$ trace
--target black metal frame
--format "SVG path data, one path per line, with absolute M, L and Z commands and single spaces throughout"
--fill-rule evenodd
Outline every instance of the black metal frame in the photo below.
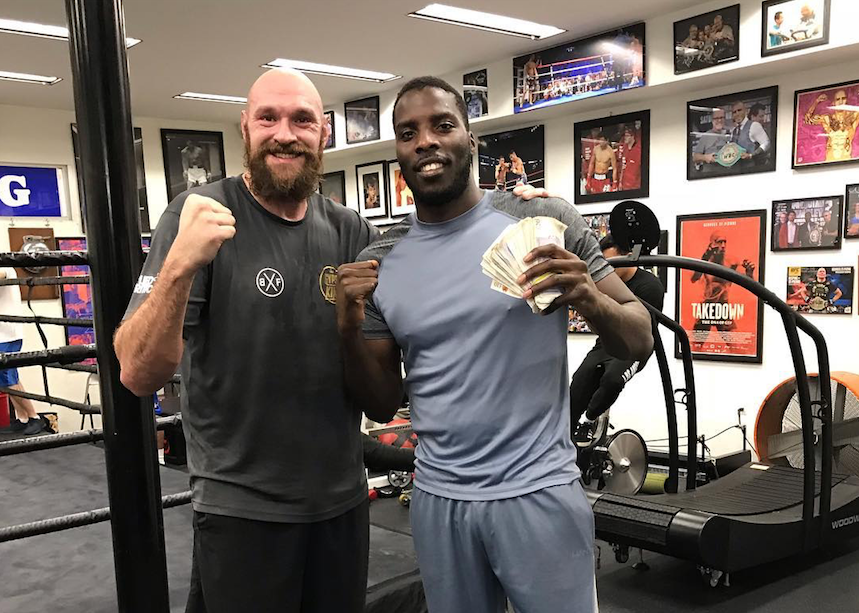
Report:
M 760 283 L 727 267 L 696 259 L 674 256 L 649 256 L 613 258 L 609 262 L 615 267 L 646 266 L 665 266 L 715 275 L 741 286 L 754 294 L 781 315 L 793 360 L 800 407 L 804 458 L 803 481 L 803 551 L 808 552 L 829 541 L 832 529 L 830 520 L 832 476 L 832 409 L 831 386 L 820 384 L 821 398 L 812 401 L 803 351 L 800 343 L 798 329 L 802 331 L 812 339 L 816 349 L 819 377 L 823 381 L 830 381 L 830 367 L 825 337 L 817 328 L 801 315 L 795 312 L 779 297 Z M 818 512 L 819 532 L 814 532 L 815 510 L 815 485 L 814 422 L 815 417 L 821 421 L 822 460 Z M 696 410 L 693 402 L 689 426 L 689 445 L 696 445 L 697 437 Z M 692 360 L 684 356 L 684 368 L 687 372 L 687 377 L 692 375 Z M 688 345 L 688 335 L 680 327 L 672 327 L 679 338 L 685 337 Z M 687 461 L 695 456 L 694 448 L 688 455 Z

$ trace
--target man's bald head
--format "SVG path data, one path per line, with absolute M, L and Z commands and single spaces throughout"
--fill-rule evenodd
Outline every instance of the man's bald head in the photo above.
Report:
M 249 91 L 247 104 L 249 108 L 256 104 L 267 101 L 273 96 L 298 93 L 316 106 L 320 114 L 324 111 L 320 95 L 312 81 L 302 72 L 289 68 L 274 68 L 265 72 L 254 82 Z

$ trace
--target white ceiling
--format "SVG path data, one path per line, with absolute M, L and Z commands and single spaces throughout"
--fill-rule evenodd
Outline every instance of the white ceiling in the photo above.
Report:
M 692 6 L 697 0 L 626 0 L 605 8 L 593 0 L 543 0 L 538 3 L 519 0 L 448 0 L 450 4 L 527 19 L 567 29 L 567 33 L 541 42 L 409 18 L 404 15 L 428 4 L 429 0 L 135 0 L 124 1 L 127 35 L 144 41 L 128 51 L 133 113 L 138 116 L 224 122 L 237 122 L 238 106 L 175 100 L 171 96 L 184 91 L 192 91 L 242 96 L 261 71 L 260 64 L 281 57 L 390 72 L 409 78 L 427 74 L 443 74 L 518 55 L 603 30 Z M 74 109 L 68 45 L 58 41 L 0 33 L 0 70 L 58 76 L 64 80 L 51 87 L 0 81 L 0 104 L 65 109 Z M 64 0 L 1 0 L 0 17 L 65 26 Z M 394 87 L 399 83 L 375 84 L 351 80 L 312 76 L 327 106 Z

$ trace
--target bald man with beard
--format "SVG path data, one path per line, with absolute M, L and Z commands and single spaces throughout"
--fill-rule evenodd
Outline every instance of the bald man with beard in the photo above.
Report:
M 820 94 L 810 106 L 804 117 L 805 123 L 809 125 L 817 125 L 821 127 L 826 135 L 826 162 L 852 160 L 852 146 L 856 131 L 859 126 L 859 111 L 847 110 L 848 98 L 846 90 L 841 89 L 835 92 L 831 113 L 817 113 L 817 106 L 821 103 L 829 103 L 829 96 L 824 93 Z
M 187 191 L 170 203 L 153 235 L 151 250 L 115 340 L 123 384 L 139 396 L 149 395 L 164 385 L 181 364 L 183 427 L 186 435 L 194 514 L 192 582 L 186 611 L 193 613 L 363 612 L 367 580 L 369 536 L 368 500 L 359 425 L 363 414 L 345 393 L 334 304 L 336 267 L 353 260 L 379 233 L 355 212 L 315 192 L 322 173 L 321 155 L 329 133 L 318 91 L 302 73 L 275 69 L 262 75 L 251 88 L 241 118 L 246 167 L 243 174 Z

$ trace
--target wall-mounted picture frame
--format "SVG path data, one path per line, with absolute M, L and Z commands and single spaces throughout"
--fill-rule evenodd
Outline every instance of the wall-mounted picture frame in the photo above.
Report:
M 859 121 L 859 79 L 836 84 L 796 91 L 794 97 L 793 142 L 792 168 L 797 169 L 859 162 L 859 139 L 855 138 Z
M 544 187 L 545 179 L 545 149 L 543 124 L 529 127 L 476 137 L 478 144 L 478 176 L 481 189 L 494 189 L 500 191 L 512 191 L 518 182 L 538 188 Z
M 774 171 L 776 167 L 778 96 L 778 86 L 764 88 L 691 101 L 687 103 L 687 180 L 732 176 Z
M 843 199 L 842 195 L 772 201 L 772 217 L 771 250 L 775 252 L 782 251 L 790 251 L 830 249 L 841 249 L 841 238 Z
M 379 96 L 374 96 L 344 103 L 344 109 L 346 132 L 346 144 L 355 144 L 373 141 L 380 139 L 380 127 Z
M 387 164 L 388 191 L 390 204 L 390 218 L 399 218 L 408 215 L 416 210 L 413 193 L 406 182 L 399 163 L 397 160 L 389 160 Z
M 641 22 L 565 43 L 547 49 L 513 58 L 513 90 L 514 114 L 577 100 L 644 86 L 646 82 L 645 69 L 645 24 Z
M 674 75 L 684 74 L 739 60 L 740 38 L 740 4 L 723 8 L 675 22 L 674 27 Z
M 317 191 L 324 196 L 339 204 L 346 205 L 345 171 L 335 171 L 323 174 Z
M 336 147 L 335 124 L 335 115 L 333 109 L 324 113 L 327 123 L 330 129 L 330 132 L 324 148 L 326 150 Z
M 792 266 L 788 268 L 786 295 L 786 303 L 795 311 L 805 314 L 836 314 L 849 315 L 853 313 L 854 270 L 852 266 Z
M 678 269 L 675 278 L 675 318 L 686 332 L 690 340 L 693 359 L 761 364 L 763 349 L 763 306 L 756 296 L 743 288 L 713 275 Z M 693 258 L 724 265 L 759 282 L 764 284 L 766 210 L 696 214 L 677 217 L 676 252 L 678 256 Z M 680 357 L 679 342 L 675 347 L 675 357 Z
M 488 115 L 488 84 L 487 69 L 483 69 L 463 75 L 463 97 L 466 104 L 467 114 L 469 119 L 475 119 Z
M 53 227 L 26 227 L 9 225 L 8 232 L 10 251 L 31 254 L 57 250 Z M 25 302 L 31 300 L 49 300 L 56 299 L 59 295 L 58 286 L 51 284 L 46 285 L 23 285 L 19 286 L 21 298 Z M 58 268 L 54 266 L 15 267 L 18 279 L 35 279 L 58 276 Z
M 859 184 L 846 185 L 845 206 L 844 216 L 845 222 L 844 239 L 859 239 Z
M 649 192 L 650 130 L 650 110 L 641 111 L 574 123 L 574 158 L 576 185 L 574 200 L 576 204 L 581 204 L 647 197 Z
M 386 187 L 386 165 L 384 161 L 377 161 L 356 166 L 356 173 L 358 196 L 358 211 L 361 216 L 369 219 L 384 218 L 388 216 Z
M 224 179 L 226 175 L 223 136 L 222 132 L 172 129 L 161 128 L 162 150 L 168 198 L 170 202 L 184 191 Z
M 761 18 L 761 57 L 790 52 L 829 43 L 830 9 L 830 0 L 765 0 L 762 5 Z

